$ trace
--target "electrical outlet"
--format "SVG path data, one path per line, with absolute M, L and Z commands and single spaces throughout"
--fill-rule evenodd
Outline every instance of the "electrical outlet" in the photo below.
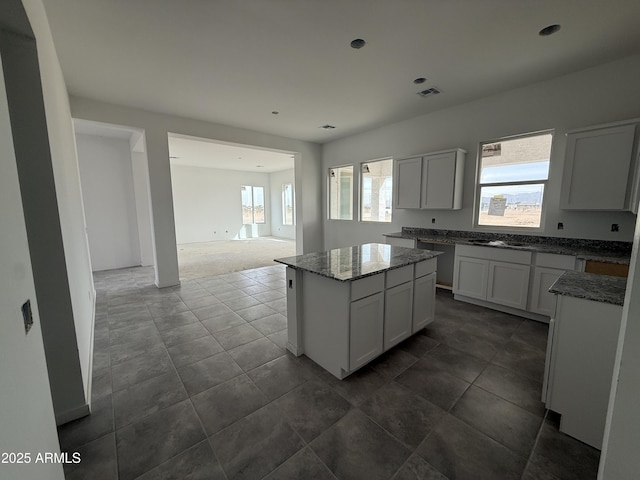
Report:
M 611 231 L 614 232 L 618 232 L 619 230 L 619 225 L 617 224 L 612 224 L 611 227 Z
M 432 224 L 435 224 L 436 223 L 436 219 L 434 218 L 432 218 L 431 221 Z
M 558 230 L 562 230 L 564 229 L 564 225 L 563 222 L 558 222 L 557 227 Z

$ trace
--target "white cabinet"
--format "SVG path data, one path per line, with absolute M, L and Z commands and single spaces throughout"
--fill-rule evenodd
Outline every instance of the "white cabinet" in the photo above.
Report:
M 397 160 L 395 164 L 395 172 L 394 176 L 395 182 L 394 188 L 395 194 L 395 198 L 394 207 L 403 209 L 412 208 L 416 209 L 420 207 L 421 178 L 422 164 L 422 157 L 417 157 L 407 159 Z
M 491 302 L 520 309 L 526 309 L 528 296 L 530 266 L 512 263 L 491 261 L 489 265 L 489 273 L 486 299 Z
M 528 296 L 530 264 L 532 256 L 531 252 L 496 248 L 461 245 L 457 245 L 454 263 L 454 280 L 453 291 L 455 295 L 479 300 L 522 310 L 526 309 Z
M 622 313 L 622 306 L 559 295 L 555 316 L 550 325 L 542 398 L 547 408 L 561 414 L 560 430 L 598 449 L 602 447 L 603 437 Z
M 632 160 L 636 127 L 636 123 L 627 123 L 593 128 L 567 133 L 567 140 L 560 208 L 564 209 L 585 210 L 635 210 L 637 203 L 634 199 L 637 189 L 635 177 L 636 164 Z
M 409 337 L 412 333 L 413 282 L 407 282 L 385 290 L 385 296 L 384 349 L 386 350 L 394 346 L 403 340 Z
M 395 208 L 450 209 L 460 209 L 462 205 L 462 198 L 465 151 L 461 149 L 455 149 L 404 159 L 395 160 Z
M 360 367 L 379 355 L 383 350 L 384 294 L 379 292 L 351 303 L 350 322 L 349 365 L 350 371 Z
M 416 278 L 414 285 L 413 308 L 413 317 L 412 334 L 425 327 L 434 320 L 435 316 L 436 272 Z
M 576 269 L 576 257 L 567 255 L 551 254 L 538 252 L 535 256 L 535 265 L 533 269 L 532 282 L 529 294 L 529 311 L 550 317 L 554 315 L 556 304 L 556 296 L 548 291 L 552 284 L 566 271 Z

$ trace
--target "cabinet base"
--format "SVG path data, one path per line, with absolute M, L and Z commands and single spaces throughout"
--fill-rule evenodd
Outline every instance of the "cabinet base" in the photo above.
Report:
M 549 322 L 549 317 L 535 313 L 497 304 L 478 299 L 457 294 L 454 294 L 454 299 L 460 301 L 477 305 L 518 316 L 537 321 L 548 324 Z

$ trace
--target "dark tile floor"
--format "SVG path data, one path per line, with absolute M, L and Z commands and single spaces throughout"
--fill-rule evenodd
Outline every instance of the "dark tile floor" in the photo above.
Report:
M 81 452 L 82 463 L 66 466 L 67 479 L 396 479 L 514 479 L 595 479 L 600 452 L 558 432 L 558 418 L 540 403 L 547 325 L 455 301 L 449 292 L 437 292 L 436 322 L 347 379 L 340 382 L 305 357 L 297 358 L 286 352 L 286 311 L 284 267 L 275 266 L 183 282 L 180 287 L 156 289 L 151 268 L 135 268 L 97 273 L 94 278 L 98 293 L 93 374 L 93 414 L 58 429 L 62 450 Z

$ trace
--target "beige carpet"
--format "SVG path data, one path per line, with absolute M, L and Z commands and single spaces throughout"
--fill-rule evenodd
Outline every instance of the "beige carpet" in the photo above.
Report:
M 200 243 L 182 244 L 177 244 L 180 279 L 185 280 L 244 270 L 277 264 L 272 259 L 295 255 L 295 240 L 272 237 L 263 237 L 243 240 L 226 240 Z

